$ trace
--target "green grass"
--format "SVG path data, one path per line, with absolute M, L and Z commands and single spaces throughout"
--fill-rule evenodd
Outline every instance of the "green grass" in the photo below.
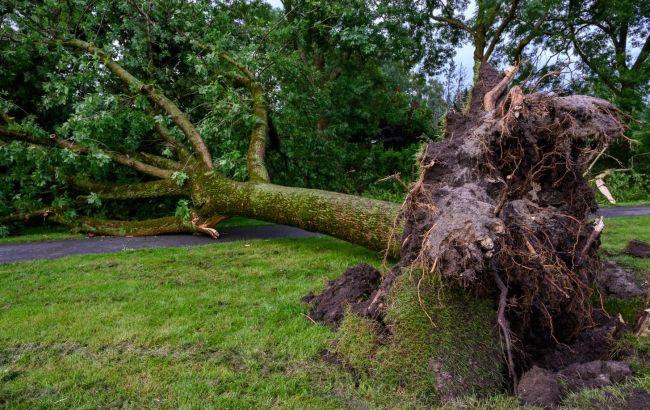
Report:
M 650 243 L 650 216 L 640 216 L 636 217 L 610 218 L 605 219 L 605 229 L 602 238 L 601 248 L 607 259 L 612 259 L 623 265 L 634 269 L 640 274 L 650 274 L 650 258 L 638 258 L 621 254 L 628 242 L 633 239 L 641 240 Z
M 326 279 L 336 277 L 348 266 L 365 260 L 378 265 L 380 259 L 376 253 L 329 238 L 312 238 L 300 240 L 256 241 L 178 249 L 158 249 L 0 265 L 0 405 L 16 408 L 82 407 L 209 408 L 340 408 L 359 395 L 349 374 L 320 360 L 320 354 L 327 346 L 333 335 L 331 331 L 306 319 L 306 306 L 300 303 L 301 295 L 324 286 Z
M 645 206 L 650 205 L 650 198 L 643 200 L 629 201 L 617 202 L 616 204 L 612 204 L 603 197 L 599 197 L 598 200 L 598 205 L 602 208 L 616 207 L 639 206 Z
M 308 309 L 298 300 L 307 292 L 321 289 L 327 280 L 338 276 L 346 267 L 365 261 L 380 265 L 378 254 L 331 238 L 323 237 L 294 240 L 252 241 L 187 248 L 126 251 L 117 254 L 70 257 L 62 259 L 0 265 L 0 408 L 89 408 L 112 407 L 151 408 L 413 408 L 413 401 L 398 399 L 407 396 L 402 390 L 389 391 L 364 377 L 323 361 L 320 356 L 335 336 L 328 328 L 311 323 L 304 315 Z M 650 241 L 650 217 L 608 219 L 602 247 L 612 253 L 621 251 L 629 238 Z M 452 404 L 451 408 L 515 408 L 516 399 L 503 395 L 471 399 Z M 601 393 L 591 391 L 571 398 L 571 403 L 579 406 Z M 647 386 L 648 365 L 636 363 L 642 374 L 632 385 Z M 644 261 L 613 257 L 638 269 L 649 269 Z M 372 347 L 369 343 L 358 359 L 348 364 L 358 367 Z M 638 344 L 638 350 L 645 355 L 648 348 Z
M 85 237 L 85 235 L 73 233 L 67 228 L 57 227 L 40 226 L 38 227 L 26 227 L 15 233 L 6 237 L 0 237 L 0 244 L 17 243 L 54 240 L 71 239 L 76 239 Z

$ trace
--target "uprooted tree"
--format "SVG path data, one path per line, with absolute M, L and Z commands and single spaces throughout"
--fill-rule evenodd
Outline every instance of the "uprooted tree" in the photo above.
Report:
M 502 382 L 493 362 L 498 338 L 492 331 L 498 327 L 504 354 L 505 372 L 516 392 L 518 376 L 532 365 L 545 360 L 555 347 L 572 343 L 581 331 L 592 325 L 592 295 L 594 281 L 600 269 L 598 250 L 601 221 L 592 219 L 598 205 L 582 174 L 606 147 L 624 134 L 618 111 L 605 100 L 583 96 L 561 97 L 538 93 L 526 95 L 516 86 L 507 91 L 514 69 L 502 76 L 484 63 L 467 113 L 448 115 L 444 141 L 428 144 L 420 155 L 421 178 L 410 191 L 399 216 L 404 220 L 400 261 L 382 278 L 351 270 L 319 296 L 307 298 L 315 305 L 315 318 L 335 324 L 342 318 L 342 301 L 350 306 L 335 350 L 351 367 L 362 362 L 349 343 L 364 334 L 376 334 L 379 341 L 377 351 L 364 351 L 365 355 L 375 357 L 381 363 L 360 365 L 381 370 L 379 377 L 397 372 L 396 377 L 409 386 L 408 378 L 424 374 L 439 399 L 448 400 L 463 394 L 492 392 Z M 409 364 L 392 367 L 387 357 L 398 356 Z
M 580 96 L 561 97 L 537 93 L 525 95 L 520 87 L 508 88 L 515 71 L 509 71 L 502 77 L 487 64 L 483 64 L 466 113 L 448 113 L 444 140 L 426 145 L 420 155 L 420 178 L 411 189 L 403 206 L 334 192 L 274 185 L 265 164 L 269 126 L 269 113 L 262 84 L 251 70 L 227 53 L 215 52 L 231 69 L 220 73 L 224 87 L 245 90 L 251 97 L 253 117 L 246 161 L 249 180 L 243 183 L 224 176 L 215 169 L 209 145 L 188 116 L 157 84 L 136 77 L 115 58 L 86 38 L 78 38 L 42 29 L 34 22 L 44 48 L 69 50 L 89 56 L 133 94 L 147 99 L 146 112 L 151 118 L 169 117 L 171 125 L 155 119 L 156 144 L 165 146 L 172 155 L 164 156 L 148 152 L 102 150 L 101 157 L 146 176 L 145 183 L 115 184 L 73 176 L 67 182 L 78 191 L 88 193 L 74 202 L 1 217 L 0 223 L 42 217 L 87 232 L 104 235 L 147 235 L 178 232 L 199 232 L 218 237 L 214 225 L 224 218 L 240 215 L 299 227 L 337 237 L 365 246 L 402 255 L 398 264 L 380 279 L 369 274 L 363 300 L 343 301 L 372 329 L 385 325 L 378 337 L 387 346 L 404 343 L 395 336 L 412 336 L 425 348 L 411 355 L 388 349 L 384 354 L 397 363 L 408 356 L 443 398 L 501 387 L 501 375 L 494 371 L 494 359 L 503 350 L 508 375 L 516 387 L 518 375 L 543 355 L 546 345 L 571 342 L 591 320 L 591 286 L 600 266 L 598 260 L 598 226 L 590 218 L 596 207 L 594 197 L 582 174 L 623 131 L 616 108 L 602 99 Z M 188 214 L 138 221 L 122 221 L 88 217 L 70 218 L 69 210 L 90 201 L 143 199 L 181 196 L 192 200 Z M 80 142 L 16 122 L 4 112 L 1 141 L 22 141 L 37 149 L 51 149 L 82 157 L 98 153 Z M 472 324 L 467 329 L 451 332 L 459 318 Z M 414 306 L 419 322 L 410 322 L 411 313 L 399 309 Z M 346 340 L 339 341 L 339 349 L 344 351 Z M 481 379 L 467 377 L 472 371 Z

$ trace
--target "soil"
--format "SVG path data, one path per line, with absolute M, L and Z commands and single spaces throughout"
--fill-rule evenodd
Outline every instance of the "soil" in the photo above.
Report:
M 315 295 L 311 292 L 301 300 L 313 306 L 308 316 L 314 320 L 325 324 L 336 329 L 343 318 L 346 308 L 350 307 L 353 310 L 364 310 L 358 305 L 366 300 L 379 285 L 381 275 L 378 270 L 366 263 L 360 265 L 347 269 L 340 278 L 329 282 L 325 290 L 320 295 Z
M 625 324 L 620 318 L 616 317 L 610 319 L 602 318 L 602 324 L 582 330 L 572 343 L 559 345 L 549 345 L 549 347 L 533 350 L 529 350 L 531 364 L 553 371 L 559 371 L 576 363 L 581 363 L 598 360 L 608 360 L 610 348 L 614 340 L 621 336 L 625 328 Z
M 518 394 L 521 401 L 524 404 L 540 406 L 546 408 L 553 408 L 562 400 L 562 393 L 559 382 L 555 373 L 551 371 L 535 366 L 522 375 L 518 389 Z
M 603 289 L 607 295 L 611 295 L 623 298 L 643 297 L 647 293 L 635 283 L 635 278 L 634 274 L 631 270 L 623 268 L 613 261 L 608 261 L 603 264 L 602 270 L 599 275 L 597 282 Z
M 555 408 L 567 394 L 586 388 L 599 388 L 623 382 L 632 376 L 632 371 L 626 363 L 617 361 L 603 361 L 597 360 L 592 362 L 574 364 L 557 372 L 535 366 L 524 374 L 519 385 L 518 393 L 520 401 L 524 404 L 540 406 L 547 409 Z
M 627 246 L 624 252 L 629 255 L 641 258 L 646 258 L 650 257 L 650 244 L 640 240 L 633 240 L 628 242 Z
M 640 388 L 635 388 L 631 389 L 627 389 L 623 391 L 623 397 L 626 403 L 618 408 L 620 410 L 633 410 L 650 409 L 650 394 L 646 391 Z M 594 403 L 594 410 L 609 410 L 610 408 L 607 404 L 601 403 Z

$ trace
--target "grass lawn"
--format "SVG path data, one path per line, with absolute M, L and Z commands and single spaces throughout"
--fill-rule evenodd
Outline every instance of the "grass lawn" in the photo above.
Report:
M 621 254 L 630 239 L 638 239 L 650 243 L 650 216 L 640 216 L 638 217 L 610 218 L 605 218 L 605 230 L 602 237 L 601 248 L 604 252 L 607 259 L 612 259 L 616 261 L 620 264 L 634 269 L 640 274 L 650 274 L 650 258 L 638 258 Z
M 327 237 L 241 242 L 172 249 L 154 249 L 0 265 L 0 407 L 15 408 L 251 408 L 412 408 L 412 402 L 395 401 L 399 397 L 320 359 L 334 333 L 309 321 L 300 298 L 309 291 L 321 289 L 327 280 L 338 276 L 346 267 L 365 261 L 377 266 L 382 262 L 379 254 Z M 602 241 L 604 250 L 618 252 L 630 238 L 650 241 L 650 217 L 610 219 Z M 466 401 L 467 408 L 514 408 L 517 401 L 502 395 L 483 401 Z M 584 393 L 571 399 L 574 405 L 590 402 L 596 393 Z M 650 386 L 649 372 L 632 382 L 645 388 Z M 647 263 L 616 258 L 640 269 L 650 269 Z
M 310 238 L 299 240 L 253 241 L 188 248 L 147 250 L 0 265 L 0 405 L 18 408 L 82 407 L 209 408 L 285 407 L 290 408 L 341 408 L 350 400 L 346 388 L 356 389 L 350 375 L 318 359 L 332 335 L 328 329 L 315 325 L 304 316 L 306 309 L 299 299 L 309 291 L 323 287 L 326 279 L 336 277 L 348 266 L 365 260 L 378 265 L 380 258 L 376 253 L 329 238 Z

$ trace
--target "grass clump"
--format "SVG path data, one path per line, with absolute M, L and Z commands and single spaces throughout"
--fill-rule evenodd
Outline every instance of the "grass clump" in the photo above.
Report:
M 348 311 L 337 336 L 335 350 L 343 362 L 351 366 L 360 375 L 367 378 L 366 383 L 381 387 L 386 393 L 398 397 L 401 404 L 408 403 L 414 407 L 430 406 L 457 396 L 474 395 L 481 397 L 496 393 L 503 385 L 501 350 L 495 326 L 495 312 L 490 303 L 467 296 L 461 290 L 443 287 L 430 274 L 417 278 L 414 271 L 402 274 L 393 287 L 388 298 L 385 320 L 388 336 L 381 337 L 375 324 Z
M 610 296 L 603 300 L 603 305 L 607 313 L 611 316 L 615 316 L 620 313 L 626 323 L 634 324 L 637 316 L 646 306 L 646 303 L 644 299 L 639 297 L 626 299 Z
M 379 334 L 376 322 L 354 313 L 348 309 L 340 326 L 338 336 L 333 351 L 340 359 L 344 365 L 348 366 L 357 372 L 368 374 L 372 364 L 372 358 L 379 344 Z

